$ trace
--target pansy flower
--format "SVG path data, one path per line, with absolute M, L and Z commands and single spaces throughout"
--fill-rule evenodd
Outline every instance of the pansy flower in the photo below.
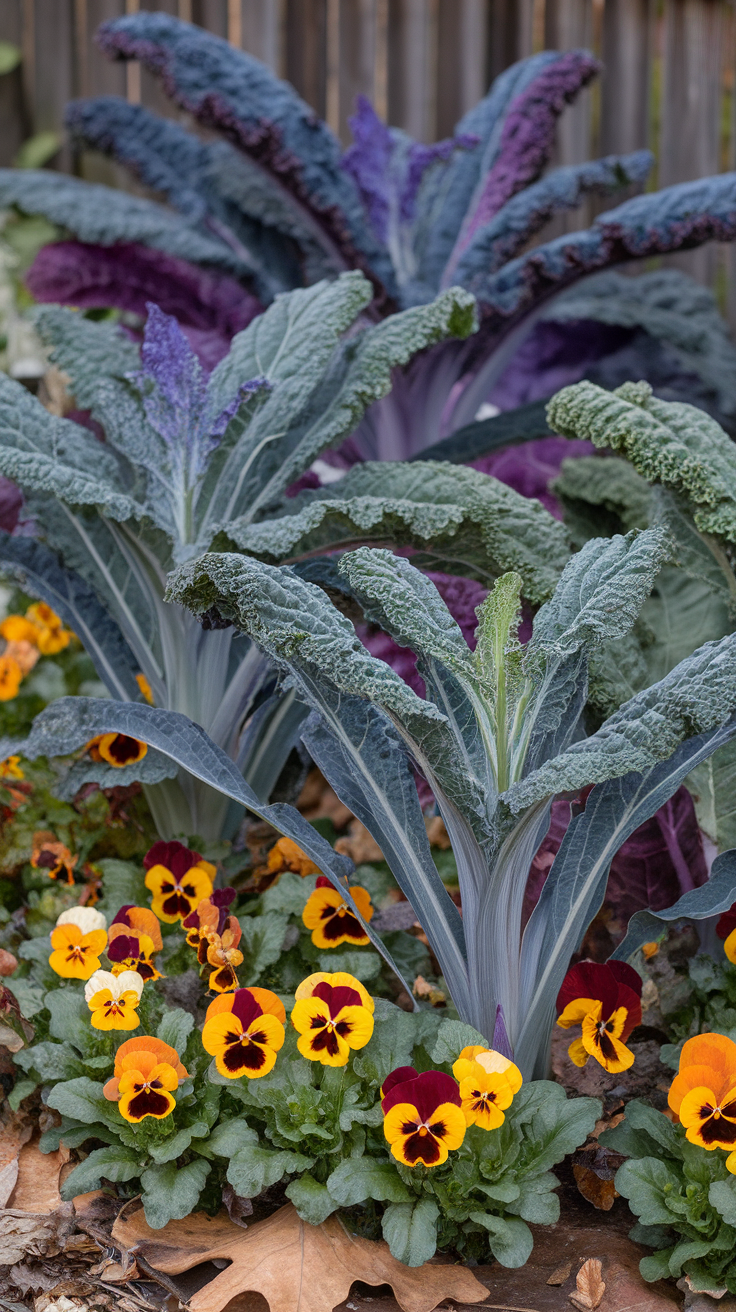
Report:
M 155 843 L 144 858 L 143 863 L 147 871 L 145 882 L 147 888 L 153 893 L 152 908 L 157 917 L 165 923 L 172 923 L 187 918 L 197 905 L 212 894 L 215 866 L 203 860 L 199 853 L 190 850 L 178 841 L 164 842 Z
M 210 895 L 199 902 L 194 910 L 184 918 L 182 925 L 187 931 L 186 941 L 193 949 L 199 949 L 203 934 L 210 932 L 221 934 L 227 922 L 228 916 L 228 909 L 236 896 L 236 890 L 231 887 L 213 890 Z M 206 959 L 206 955 L 201 963 Z
M 453 1074 L 459 1085 L 462 1109 L 468 1125 L 477 1124 L 481 1129 L 490 1130 L 498 1128 L 505 1120 L 504 1112 L 510 1107 L 514 1097 L 522 1085 L 522 1074 L 514 1063 L 497 1051 L 480 1046 L 470 1046 L 463 1049 L 453 1066 Z
M 243 954 L 238 947 L 242 932 L 238 920 L 233 916 L 229 916 L 221 934 L 209 932 L 203 942 L 206 946 L 206 962 L 215 969 L 209 975 L 208 986 L 210 990 L 220 993 L 225 993 L 238 987 L 236 969 L 243 961 Z
M 672 1083 L 668 1097 L 669 1108 L 677 1115 L 685 1128 L 687 1140 L 708 1150 L 720 1147 L 731 1151 L 725 1165 L 731 1172 L 736 1174 L 736 1043 L 725 1036 L 715 1033 L 706 1033 L 691 1038 L 684 1044 L 680 1056 L 679 1070 Z
M 36 831 L 33 835 L 30 863 L 33 868 L 45 871 L 50 878 L 65 882 L 70 885 L 74 883 L 74 869 L 78 861 L 78 855 L 73 856 L 68 848 L 57 839 L 52 831 Z
M 558 1025 L 565 1029 L 581 1023 L 581 1038 L 574 1041 L 568 1049 L 568 1054 L 575 1065 L 582 1068 L 592 1055 L 608 1072 L 618 1072 L 628 1069 L 634 1063 L 634 1054 L 625 1046 L 626 1040 L 641 1020 L 641 977 L 625 962 L 612 961 L 605 963 L 581 962 L 568 971 L 557 999 Z
M 107 1031 L 115 1029 L 130 1030 L 137 1028 L 140 1022 L 137 1013 L 137 1009 L 145 982 L 137 972 L 126 971 L 116 976 L 103 970 L 97 970 L 85 984 L 85 999 L 92 1013 L 91 1023 L 94 1028 Z
M 404 1165 L 434 1167 L 446 1161 L 449 1152 L 461 1147 L 466 1131 L 466 1118 L 461 1107 L 461 1099 L 458 1085 L 449 1075 L 432 1070 L 419 1074 L 413 1067 L 402 1067 L 392 1072 L 384 1081 L 381 1092 L 384 1117 L 384 1133 L 394 1157 Z
M 46 655 L 53 655 L 65 649 L 73 636 L 72 631 L 64 628 L 62 619 L 45 602 L 38 602 L 29 606 L 26 612 L 26 620 L 30 622 L 34 631 L 34 636 L 28 640 L 34 642 L 41 654 Z
M 286 870 L 296 873 L 303 877 L 319 873 L 319 869 L 295 842 L 286 836 L 281 836 L 270 850 L 267 861 L 267 873 L 272 874 L 279 874 Z
M 254 990 L 242 988 L 232 993 L 224 994 L 213 1002 L 208 1010 L 202 1033 L 202 1042 L 206 1052 L 214 1057 L 218 1072 L 227 1078 L 234 1079 L 244 1076 L 256 1079 L 267 1074 L 274 1066 L 277 1054 L 283 1045 L 285 1012 L 278 998 L 267 990 Z
M 112 766 L 118 768 L 137 763 L 144 758 L 147 753 L 148 747 L 146 743 L 131 736 L 120 733 L 108 733 L 94 738 L 88 743 L 85 749 L 92 760 L 98 762 L 103 761 Z
M 297 997 L 290 1019 L 300 1036 L 297 1046 L 303 1057 L 332 1066 L 343 1066 L 348 1062 L 351 1049 L 360 1049 L 369 1042 L 374 1029 L 373 1006 L 369 1009 L 364 1003 L 362 994 L 352 976 L 342 974 L 342 979 L 351 982 L 335 984 L 322 980 L 313 986 L 309 996 Z
M 102 1092 L 107 1100 L 118 1102 L 119 1109 L 124 1118 L 133 1123 L 138 1123 L 148 1115 L 161 1120 L 172 1111 L 175 1103 L 172 1093 L 189 1075 L 174 1048 L 151 1036 L 139 1036 L 125 1041 L 116 1052 L 113 1077 L 106 1082 Z
M 303 924 L 311 930 L 312 943 L 320 949 L 333 948 L 347 942 L 354 945 L 366 945 L 371 941 L 342 894 L 325 876 L 318 876 L 315 891 L 310 895 L 302 914 Z M 369 921 L 374 911 L 368 891 L 360 886 L 352 886 L 350 892 L 364 920 Z
M 74 907 L 60 914 L 51 935 L 52 950 L 48 963 L 60 977 L 87 981 L 100 967 L 100 955 L 105 949 L 108 938 L 105 927 L 106 923 L 103 915 L 90 907 Z
M 12 700 L 18 693 L 23 677 L 23 673 L 20 663 L 6 651 L 0 657 L 0 701 Z
M 150 705 L 154 704 L 153 694 L 149 680 L 143 673 L 139 673 L 135 676 L 138 687 L 145 701 Z
M 9 779 L 24 780 L 24 775 L 23 769 L 19 765 L 20 759 L 20 755 L 11 755 L 0 762 L 0 779 Z
M 115 976 L 126 970 L 138 972 L 143 980 L 155 980 L 162 977 L 153 960 L 153 953 L 161 950 L 163 946 L 159 922 L 151 909 L 138 907 L 129 904 L 122 907 L 109 927 L 108 959 L 113 963 L 112 972 Z

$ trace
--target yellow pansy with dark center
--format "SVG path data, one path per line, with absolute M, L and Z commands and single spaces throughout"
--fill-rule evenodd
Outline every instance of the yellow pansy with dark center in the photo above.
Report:
M 140 1050 L 125 1058 L 118 1081 L 119 1095 L 118 1107 L 122 1116 L 131 1123 L 138 1123 L 147 1117 L 163 1119 L 172 1112 L 176 1104 L 171 1092 L 177 1089 L 179 1081 L 178 1073 L 170 1063 L 158 1061 L 155 1053 Z
M 732 1150 L 726 1162 L 727 1169 L 736 1175 L 736 1043 L 724 1035 L 713 1033 L 706 1033 L 687 1040 L 681 1051 L 679 1069 L 670 1088 L 668 1098 L 669 1107 L 679 1118 L 687 1132 L 687 1140 L 707 1150 L 718 1148 Z
M 462 1108 L 467 1125 L 476 1124 L 482 1129 L 491 1130 L 498 1128 L 505 1120 L 505 1113 L 522 1084 L 521 1072 L 512 1061 L 494 1050 L 478 1046 L 464 1048 L 453 1066 L 453 1074 L 458 1081 Z
M 197 952 L 200 957 L 202 945 L 206 946 L 206 962 L 215 968 L 209 975 L 208 986 L 210 990 L 222 993 L 238 988 L 236 969 L 243 961 L 243 954 L 238 947 L 242 932 L 237 917 L 229 916 L 220 934 L 214 931 L 208 931 Z
M 215 1057 L 217 1071 L 226 1078 L 235 1079 L 243 1076 L 258 1078 L 267 1074 L 274 1066 L 277 1054 L 283 1045 L 285 1012 L 278 998 L 267 990 L 252 990 L 245 988 L 223 995 L 210 1005 L 202 1032 L 202 1042 L 206 1052 Z
M 172 923 L 187 918 L 200 902 L 209 898 L 213 891 L 214 866 L 177 841 L 155 843 L 143 859 L 147 871 L 145 885 L 153 894 L 152 909 L 156 916 L 165 923 Z
M 79 926 L 72 923 L 55 926 L 51 934 L 51 944 L 52 950 L 49 960 L 49 965 L 60 977 L 87 981 L 100 967 L 100 955 L 105 949 L 107 942 L 107 934 L 104 929 L 94 929 L 85 934 Z
M 112 733 L 97 736 L 88 743 L 86 749 L 92 759 L 96 761 L 103 761 L 117 768 L 122 768 L 127 765 L 136 763 L 143 759 L 147 753 L 148 748 L 146 743 L 128 735 L 117 733 Z
M 302 1056 L 326 1065 L 341 1066 L 347 1063 L 351 1050 L 363 1048 L 369 1041 L 374 1029 L 373 1014 L 363 1003 L 359 992 L 352 987 L 319 982 L 312 991 L 311 996 L 297 1000 L 291 1014 L 292 1024 L 300 1035 L 297 1046 Z
M 634 1055 L 625 1045 L 630 1034 L 641 1021 L 641 1001 L 642 979 L 626 962 L 610 961 L 605 963 L 581 962 L 569 969 L 557 998 L 557 1023 L 562 1029 L 581 1024 L 581 1036 L 568 1047 L 568 1054 L 575 1065 L 583 1067 L 592 1055 L 608 1072 L 618 1072 L 628 1069 L 634 1063 Z
M 333 948 L 347 942 L 356 945 L 366 945 L 371 941 L 343 895 L 324 875 L 317 878 L 315 891 L 310 895 L 302 914 L 303 924 L 312 931 L 311 937 L 314 945 L 322 949 Z M 369 921 L 374 914 L 369 893 L 361 886 L 353 886 L 349 890 L 364 920 Z
M 98 970 L 87 982 L 85 989 L 85 999 L 92 1013 L 91 1023 L 94 1028 L 102 1030 L 131 1030 L 137 1028 L 140 1023 L 137 1010 L 143 988 L 143 981 L 137 972 L 125 971 L 116 976 L 109 972 Z
M 395 1159 L 410 1167 L 421 1165 L 432 1167 L 440 1165 L 447 1159 L 448 1153 L 460 1147 L 465 1136 L 466 1120 L 460 1105 L 461 1099 L 457 1084 L 451 1077 L 439 1071 L 432 1070 L 419 1074 L 413 1067 L 401 1067 L 392 1072 L 382 1085 L 382 1109 L 384 1113 L 384 1133 Z

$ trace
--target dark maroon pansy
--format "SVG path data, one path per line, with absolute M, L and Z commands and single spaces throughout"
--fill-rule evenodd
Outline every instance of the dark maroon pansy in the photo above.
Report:
M 410 1068 L 400 1068 L 389 1075 L 383 1085 L 382 1109 L 385 1115 L 394 1105 L 406 1102 L 415 1108 L 422 1122 L 426 1123 L 440 1105 L 448 1102 L 460 1106 L 461 1102 L 458 1084 L 452 1077 L 442 1072 L 432 1070 L 418 1074 Z M 396 1079 L 401 1071 L 411 1073 L 408 1078 Z
M 603 1017 L 607 1019 L 620 1007 L 624 1007 L 628 1013 L 621 1041 L 625 1042 L 627 1038 L 641 1021 L 642 1015 L 641 1002 L 642 980 L 634 968 L 622 961 L 610 961 L 605 963 L 583 962 L 576 964 L 568 970 L 557 998 L 557 1014 L 561 1015 L 569 1004 L 579 998 L 591 998 L 601 1002 Z
M 230 1011 L 241 1021 L 244 1031 L 246 1031 L 254 1019 L 263 1013 L 261 1007 L 249 989 L 245 988 L 236 990 L 233 995 L 233 1003 Z

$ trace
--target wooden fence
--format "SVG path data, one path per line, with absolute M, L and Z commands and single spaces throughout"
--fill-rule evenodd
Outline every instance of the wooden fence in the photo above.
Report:
M 736 114 L 733 90 L 736 65 L 736 14 L 733 0 L 158 0 L 0 0 L 0 39 L 18 44 L 24 56 L 18 69 L 0 78 L 0 164 L 11 163 L 22 141 L 34 133 L 60 128 L 65 102 L 73 96 L 119 93 L 163 113 L 175 113 L 152 78 L 137 65 L 110 64 L 99 52 L 92 37 L 101 21 L 140 8 L 156 8 L 197 23 L 251 52 L 288 80 L 346 142 L 350 140 L 348 121 L 358 91 L 370 96 L 381 115 L 423 141 L 448 135 L 457 119 L 482 96 L 491 79 L 516 59 L 546 47 L 562 49 L 583 45 L 593 49 L 605 64 L 602 77 L 560 120 L 556 163 L 574 163 L 596 155 L 648 146 L 657 153 L 656 184 L 661 186 L 736 167 Z M 721 303 L 736 327 L 736 263 L 730 250 L 713 247 L 670 258 L 702 281 L 716 287 Z M 87 155 L 76 159 L 65 144 L 53 161 L 53 166 L 124 185 L 125 178 L 108 164 Z M 542 237 L 577 226 L 591 216 L 590 202 L 584 211 L 555 221 Z

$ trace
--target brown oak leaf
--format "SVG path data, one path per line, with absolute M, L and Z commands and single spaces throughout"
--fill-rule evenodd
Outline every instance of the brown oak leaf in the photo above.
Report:
M 576 1278 L 576 1291 L 569 1295 L 569 1299 L 580 1312 L 594 1312 L 601 1302 L 606 1286 L 602 1276 L 602 1265 L 600 1260 L 596 1258 L 589 1258 L 581 1265 Z
M 431 1312 L 447 1297 L 470 1305 L 487 1299 L 488 1291 L 468 1270 L 460 1266 L 427 1264 L 413 1269 L 392 1258 L 386 1242 L 371 1241 L 351 1235 L 335 1215 L 316 1227 L 302 1221 L 291 1203 L 246 1230 L 234 1225 L 223 1211 L 214 1218 L 198 1212 L 155 1231 L 148 1227 L 142 1208 L 119 1218 L 112 1230 L 113 1239 L 132 1255 L 140 1254 L 147 1264 L 162 1273 L 174 1276 L 210 1260 L 227 1259 L 231 1264 L 189 1299 L 190 1312 L 220 1312 L 238 1295 L 251 1291 L 262 1293 L 272 1312 L 330 1312 L 347 1298 L 352 1282 L 359 1280 L 371 1286 L 391 1285 L 402 1312 Z

